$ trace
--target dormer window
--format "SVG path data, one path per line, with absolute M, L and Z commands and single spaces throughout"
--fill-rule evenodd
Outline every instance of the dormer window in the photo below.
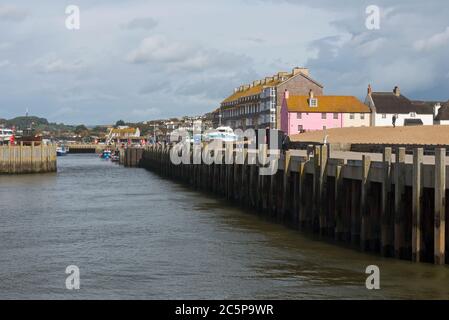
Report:
M 315 98 L 310 98 L 309 101 L 309 106 L 312 107 L 317 107 L 318 105 L 318 100 Z

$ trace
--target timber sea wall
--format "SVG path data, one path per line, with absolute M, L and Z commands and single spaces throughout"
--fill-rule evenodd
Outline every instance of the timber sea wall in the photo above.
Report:
M 30 145 L 16 145 L 0 146 L 0 174 L 15 174 L 34 173 L 57 172 L 57 164 L 56 145 L 45 145 L 41 144 L 36 147 L 33 141 Z
M 195 189 L 213 193 L 228 200 L 304 232 L 317 234 L 324 239 L 350 244 L 358 250 L 371 252 L 387 257 L 439 264 L 449 263 L 449 255 L 446 249 L 449 245 L 448 226 L 445 222 L 448 216 L 449 209 L 446 203 L 448 180 L 446 149 L 437 147 L 434 156 L 425 156 L 422 148 L 415 148 L 411 156 L 406 154 L 406 149 L 402 147 L 394 148 L 386 147 L 381 154 L 359 154 L 356 158 L 352 152 L 331 156 L 328 145 L 315 145 L 303 150 L 290 150 L 279 156 L 277 173 L 270 175 L 259 175 L 264 162 L 249 160 L 248 153 L 267 153 L 263 150 L 255 151 L 244 149 L 237 151 L 225 147 L 218 157 L 233 164 L 183 164 L 176 165 L 170 161 L 171 148 L 167 146 L 146 146 L 139 158 L 134 158 L 135 151 L 128 151 L 127 156 L 136 160 L 140 166 L 171 179 L 183 182 Z M 236 156 L 243 157 L 243 164 L 236 164 Z

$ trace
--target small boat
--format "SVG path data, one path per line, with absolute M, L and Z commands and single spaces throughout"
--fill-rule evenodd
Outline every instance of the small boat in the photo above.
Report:
M 111 150 L 107 149 L 106 149 L 101 153 L 100 158 L 107 160 L 110 159 L 112 154 Z
M 60 146 L 56 148 L 57 157 L 58 156 L 65 156 L 68 152 L 68 148 L 64 146 Z
M 111 159 L 112 162 L 118 162 L 120 161 L 120 157 L 119 154 L 113 154 L 110 159 Z

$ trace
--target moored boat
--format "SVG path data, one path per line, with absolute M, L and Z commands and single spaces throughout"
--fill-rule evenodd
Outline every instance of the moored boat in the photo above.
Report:
M 110 159 L 112 154 L 111 150 L 107 149 L 106 149 L 101 153 L 100 158 L 107 160 Z
M 60 146 L 56 148 L 57 156 L 65 156 L 68 152 L 68 148 L 62 145 L 63 146 Z

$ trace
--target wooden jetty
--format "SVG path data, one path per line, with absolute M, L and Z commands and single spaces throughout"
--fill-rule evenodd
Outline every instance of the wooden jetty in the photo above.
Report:
M 261 214 L 303 231 L 317 234 L 324 238 L 349 243 L 360 250 L 374 252 L 387 257 L 442 264 L 448 263 L 449 254 L 445 251 L 449 244 L 448 227 L 445 223 L 449 210 L 446 200 L 448 184 L 448 175 L 446 163 L 446 149 L 437 147 L 434 156 L 425 156 L 422 148 L 413 149 L 413 155 L 406 155 L 405 148 L 384 148 L 381 154 L 358 154 L 350 153 L 330 154 L 328 145 L 315 145 L 303 150 L 290 150 L 279 156 L 277 172 L 273 175 L 259 175 L 263 165 L 257 161 L 250 164 L 248 154 L 261 152 L 266 154 L 266 150 L 250 151 L 246 149 L 237 152 L 228 146 L 216 156 L 229 164 L 192 164 L 173 164 L 170 160 L 170 146 L 147 146 L 136 163 L 163 176 L 181 181 L 199 190 L 210 192 L 246 207 L 257 210 Z M 244 164 L 236 164 L 236 156 L 243 156 Z M 135 151 L 127 151 L 130 156 Z
M 0 146 L 0 174 L 13 174 L 32 173 L 57 172 L 57 164 L 56 145 L 45 145 L 41 144 L 37 147 L 33 141 L 30 146 L 26 146 L 22 143 L 19 145 Z
M 115 150 L 119 148 L 117 147 L 104 144 L 92 144 L 74 143 L 73 143 L 65 145 L 69 148 L 69 153 L 76 153 L 74 154 L 81 153 L 101 153 L 106 149 Z

